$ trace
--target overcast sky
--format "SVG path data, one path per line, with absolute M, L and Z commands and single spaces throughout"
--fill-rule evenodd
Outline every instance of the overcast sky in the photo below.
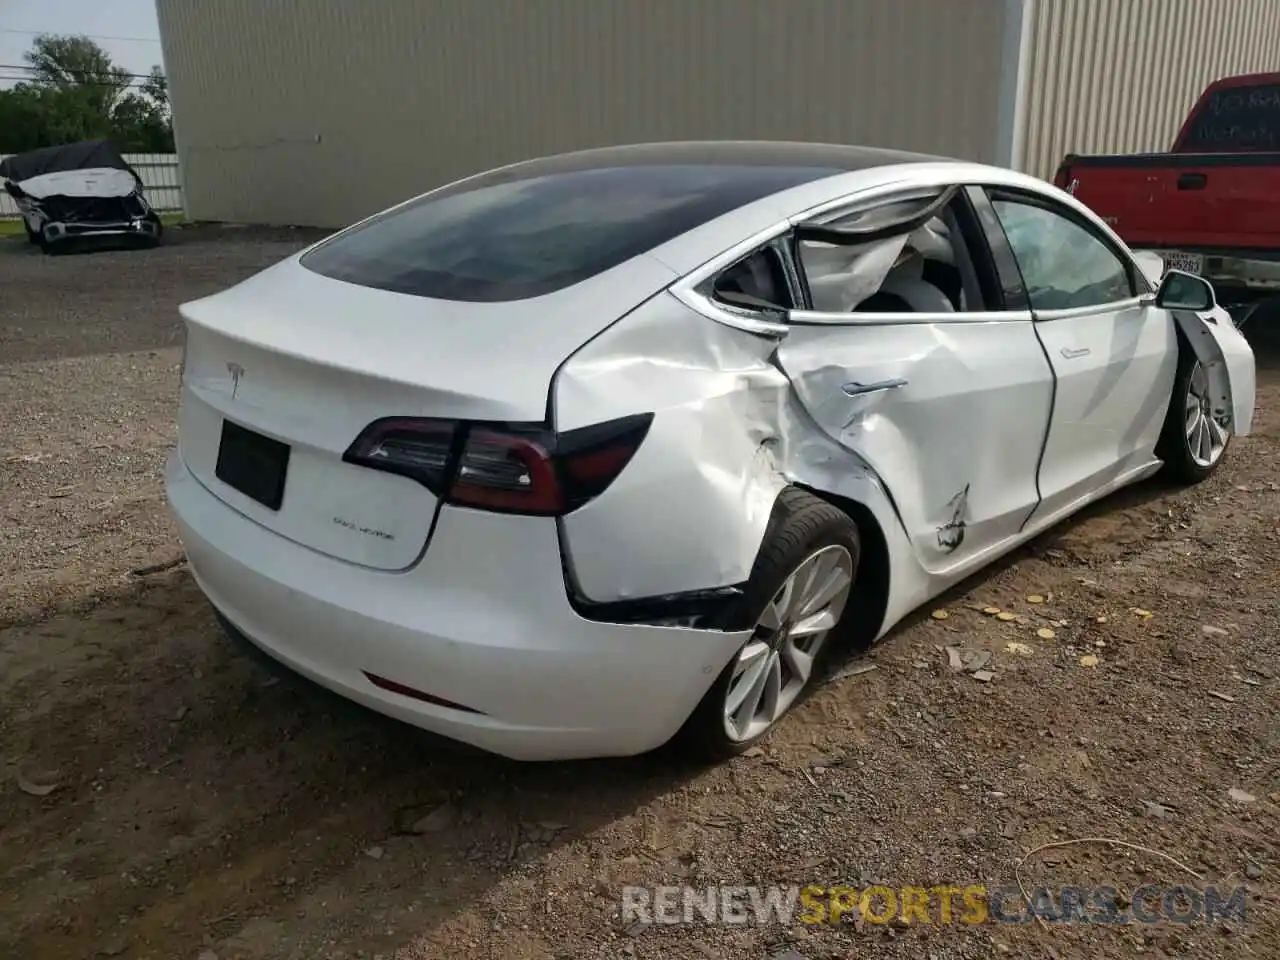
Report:
M 20 65 L 36 33 L 87 34 L 107 50 L 116 63 L 129 69 L 131 73 L 146 74 L 152 65 L 162 63 L 154 0 L 0 0 L 0 78 L 18 77 L 23 71 L 4 69 L 3 65 Z M 8 88 L 14 81 L 5 78 L 0 85 Z

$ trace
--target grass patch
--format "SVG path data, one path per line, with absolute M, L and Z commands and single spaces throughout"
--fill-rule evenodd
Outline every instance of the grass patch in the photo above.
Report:
M 0 237 L 17 237 L 25 235 L 22 218 L 17 218 L 0 219 Z M 161 222 L 166 226 L 171 226 L 184 222 L 185 216 L 181 212 L 160 213 Z

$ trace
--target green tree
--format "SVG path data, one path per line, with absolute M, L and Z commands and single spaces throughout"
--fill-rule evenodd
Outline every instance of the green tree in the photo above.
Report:
M 32 75 L 31 83 L 75 92 L 92 111 L 104 118 L 109 118 L 132 81 L 128 71 L 113 64 L 108 53 L 90 38 L 82 36 L 61 36 L 44 34 L 36 37 L 31 48 L 23 55 Z
M 44 145 L 47 141 L 46 106 L 42 99 L 40 89 L 29 84 L 20 84 L 10 90 L 0 91 L 0 154 L 21 152 Z
M 143 95 L 153 102 L 167 114 L 170 108 L 167 78 L 160 66 L 154 65 L 147 78 L 142 81 L 141 88 Z
M 86 36 L 39 35 L 24 56 L 31 78 L 0 94 L 0 153 L 10 153 L 85 139 L 111 137 L 127 152 L 170 152 L 174 149 L 166 79 L 158 65 L 135 87 L 128 71 L 114 64 L 105 50 Z

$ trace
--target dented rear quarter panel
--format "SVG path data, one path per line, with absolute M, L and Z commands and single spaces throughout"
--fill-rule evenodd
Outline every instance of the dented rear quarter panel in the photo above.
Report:
M 552 393 L 556 429 L 565 430 L 642 411 L 655 413 L 652 428 L 632 461 L 602 496 L 560 520 L 566 565 L 578 593 L 596 603 L 631 600 L 741 585 L 749 578 L 779 492 L 794 484 L 859 503 L 867 510 L 888 545 L 890 596 L 877 635 L 926 598 L 934 585 L 917 561 L 882 483 L 860 457 L 828 436 L 812 420 L 774 356 L 778 342 L 708 321 L 665 292 L 654 298 L 576 353 L 560 370 Z
M 603 602 L 643 598 L 739 584 L 748 578 L 775 500 L 786 482 L 782 469 L 788 382 L 768 360 L 773 343 L 699 318 L 665 292 L 647 302 L 575 354 L 558 372 L 553 391 L 554 422 L 560 431 L 635 413 L 653 412 L 653 424 L 633 459 L 604 494 L 562 519 L 563 545 L 576 587 L 587 600 Z

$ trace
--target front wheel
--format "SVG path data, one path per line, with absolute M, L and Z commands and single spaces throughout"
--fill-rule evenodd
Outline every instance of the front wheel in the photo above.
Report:
M 1214 412 L 1210 372 L 1184 343 L 1180 350 L 1171 400 L 1156 453 L 1164 460 L 1164 474 L 1175 481 L 1186 484 L 1196 484 L 1208 478 L 1221 463 L 1231 438 L 1226 412 Z
M 727 665 L 686 723 L 684 737 L 698 752 L 716 759 L 738 755 L 769 733 L 810 688 L 827 654 L 836 646 L 857 572 L 860 552 L 858 529 L 848 514 L 809 493 L 793 488 L 780 495 L 778 516 L 759 555 L 736 612 L 755 612 L 755 629 L 731 662 Z

